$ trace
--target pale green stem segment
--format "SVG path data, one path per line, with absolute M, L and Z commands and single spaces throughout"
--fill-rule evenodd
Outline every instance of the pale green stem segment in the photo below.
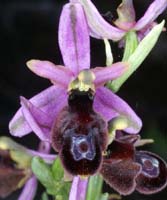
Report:
M 99 200 L 101 196 L 103 181 L 102 177 L 100 175 L 96 175 L 94 176 L 90 176 L 89 180 L 87 193 L 86 200 Z
M 105 194 L 102 194 L 99 200 L 108 200 L 109 196 L 109 194 L 107 193 L 103 193 Z
M 125 37 L 125 47 L 122 61 L 128 61 L 129 57 L 133 54 L 138 45 L 138 40 L 137 35 L 135 31 L 131 31 L 127 33 Z
M 106 58 L 106 66 L 111 66 L 113 63 L 113 56 L 110 44 L 108 40 L 106 39 L 104 39 L 105 48 Z
M 165 22 L 165 20 L 163 20 L 160 24 L 156 25 L 140 43 L 132 55 L 130 55 L 130 56 L 127 61 L 128 61 L 130 65 L 127 71 L 119 78 L 113 81 L 112 82 L 109 86 L 109 87 L 112 91 L 117 92 L 123 84 L 137 69 L 145 59 L 148 55 L 155 45 L 163 29 Z

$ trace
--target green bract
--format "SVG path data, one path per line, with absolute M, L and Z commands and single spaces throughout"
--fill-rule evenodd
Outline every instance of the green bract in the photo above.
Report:
M 57 158 L 51 167 L 50 165 L 49 165 L 45 163 L 42 159 L 38 157 L 34 157 L 32 160 L 32 170 L 33 172 L 41 183 L 46 189 L 47 193 L 56 197 L 57 200 L 68 200 L 69 191 L 70 187 L 71 184 L 69 182 L 65 182 L 64 179 L 64 171 L 60 163 L 60 160 Z M 45 197 L 41 197 L 45 199 L 46 199 L 46 195 L 42 195 Z
M 162 32 L 165 22 L 164 19 L 160 24 L 156 25 L 144 38 L 139 44 L 138 46 L 132 55 L 127 60 L 130 65 L 128 69 L 122 76 L 117 79 L 113 81 L 112 82 L 109 86 L 109 88 L 113 90 L 116 93 L 123 84 L 131 75 L 141 64 L 145 59 L 148 55 L 155 45 L 159 37 L 161 32 Z

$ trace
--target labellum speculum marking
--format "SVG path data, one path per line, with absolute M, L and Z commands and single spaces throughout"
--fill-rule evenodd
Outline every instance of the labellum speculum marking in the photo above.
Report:
M 107 125 L 100 115 L 94 111 L 93 106 L 95 91 L 93 82 L 95 77 L 93 73 L 89 70 L 82 70 L 78 76 L 69 86 L 68 106 L 63 109 L 60 113 L 55 122 L 52 131 L 52 145 L 55 150 L 59 152 L 60 157 L 64 167 L 68 172 L 74 175 L 79 175 L 86 176 L 91 175 L 97 172 L 101 166 L 102 160 L 102 155 L 105 150 L 107 146 Z
M 137 151 L 135 155 L 136 162 L 140 163 L 142 166 L 142 171 L 136 180 L 137 184 L 137 188 L 136 188 L 140 193 L 147 194 L 151 194 L 156 193 L 160 191 L 166 187 L 167 183 L 167 166 L 164 160 L 157 155 L 153 153 L 145 151 Z

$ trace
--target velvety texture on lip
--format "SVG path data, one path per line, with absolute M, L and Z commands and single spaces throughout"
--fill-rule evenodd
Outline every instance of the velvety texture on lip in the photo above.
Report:
M 135 155 L 136 162 L 140 163 L 142 166 L 142 171 L 136 180 L 137 184 L 136 190 L 143 194 L 151 194 L 156 193 L 160 191 L 166 187 L 167 183 L 167 166 L 164 160 L 157 155 L 153 153 L 145 151 L 137 151 Z
M 139 192 L 143 194 L 153 194 L 158 192 L 165 188 L 167 184 L 167 166 L 165 161 L 155 154 L 145 151 L 137 151 L 134 146 L 137 138 L 136 135 L 130 135 L 129 137 L 125 136 L 119 137 L 109 145 L 108 150 L 108 154 L 104 157 L 102 165 L 100 172 L 107 183 L 114 189 L 118 192 L 123 195 L 128 195 L 132 193 L 135 189 Z
M 93 110 L 93 98 L 89 96 L 90 91 L 85 92 L 77 90 L 77 91 L 73 90 L 70 94 L 68 101 L 68 106 L 62 110 L 56 119 L 53 127 L 51 133 L 51 139 L 53 148 L 58 151 L 63 164 L 65 169 L 70 173 L 74 175 L 81 175 L 86 176 L 94 174 L 100 168 L 102 160 L 102 152 L 106 149 L 107 145 L 108 137 L 107 124 L 100 115 Z

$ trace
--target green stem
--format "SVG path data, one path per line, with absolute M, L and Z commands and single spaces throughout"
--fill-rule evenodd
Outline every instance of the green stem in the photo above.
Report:
M 133 54 L 138 45 L 138 41 L 136 32 L 132 31 L 131 31 L 127 33 L 125 37 L 125 47 L 123 56 L 122 61 L 127 61 L 129 57 Z M 110 89 L 116 91 L 112 88 L 114 87 L 113 85 L 113 81 L 109 81 L 107 84 L 107 87 Z M 107 54 L 106 52 L 106 56 L 107 58 Z
M 114 92 L 117 92 L 123 84 L 136 70 L 146 58 L 151 51 L 155 45 L 163 29 L 165 21 L 163 20 L 160 24 L 156 25 L 145 37 L 139 44 L 132 54 L 131 55 L 127 52 L 132 50 L 124 50 L 127 51 L 125 57 L 124 55 L 124 59 L 127 59 L 128 64 L 129 62 L 129 67 L 127 71 L 119 78 L 113 81 L 112 82 L 110 85 L 106 85 Z M 127 55 L 129 54 L 130 56 Z
M 86 200 L 99 200 L 100 198 L 102 189 L 103 181 L 102 177 L 99 175 L 94 175 L 96 176 L 91 176 L 89 179 L 88 188 L 87 193 Z
M 131 31 L 127 33 L 125 37 L 125 47 L 122 61 L 127 61 L 129 57 L 133 54 L 138 45 L 138 41 L 136 32 L 132 31 Z

